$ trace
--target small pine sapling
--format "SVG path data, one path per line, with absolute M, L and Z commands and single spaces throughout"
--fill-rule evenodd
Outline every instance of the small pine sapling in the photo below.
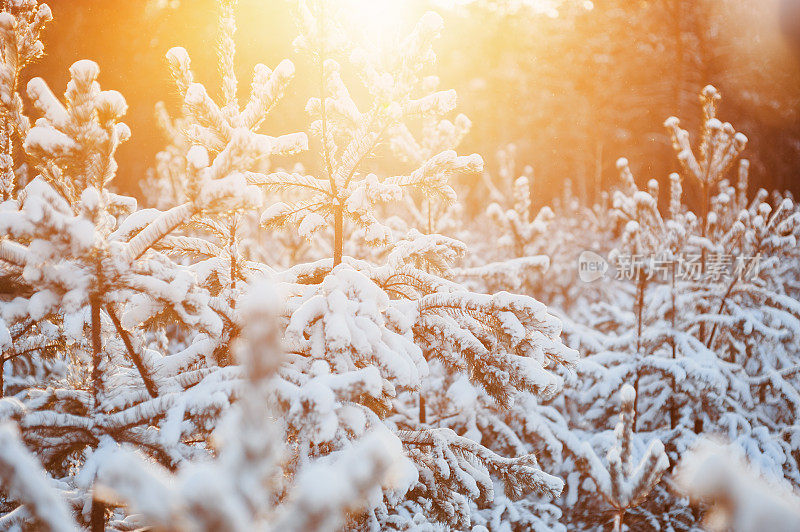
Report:
M 312 137 L 319 142 L 321 164 L 320 177 L 280 172 L 267 175 L 259 184 L 268 190 L 283 191 L 305 190 L 306 197 L 294 203 L 279 202 L 266 210 L 260 219 L 266 227 L 296 226 L 298 231 L 307 238 L 326 227 L 332 226 L 334 231 L 333 266 L 341 264 L 345 239 L 346 219 L 364 229 L 364 241 L 375 246 L 391 242 L 391 230 L 377 219 L 374 209 L 380 204 L 402 200 L 405 193 L 413 191 L 448 202 L 455 200 L 455 193 L 446 180 L 454 174 L 480 171 L 483 162 L 479 156 L 458 156 L 452 149 L 434 153 L 435 145 L 412 152 L 415 169 L 403 175 L 380 178 L 364 166 L 382 142 L 409 145 L 409 136 L 406 122 L 416 118 L 435 121 L 455 108 L 455 91 L 432 91 L 422 74 L 424 68 L 436 58 L 431 46 L 441 29 L 442 18 L 432 13 L 425 15 L 411 34 L 393 49 L 377 54 L 364 47 L 350 47 L 341 22 L 342 6 L 329 0 L 299 1 L 297 9 L 301 33 L 295 44 L 311 56 L 319 73 L 319 97 L 309 99 L 307 109 L 314 120 L 311 125 Z M 369 93 L 368 101 L 361 108 L 352 97 L 341 75 L 341 67 L 334 57 L 348 55 L 359 68 Z M 458 137 L 458 130 L 453 126 L 450 137 Z
M 661 441 L 656 439 L 651 442 L 640 456 L 636 456 L 634 433 L 634 405 L 636 392 L 632 386 L 626 384 L 620 391 L 620 420 L 614 431 L 616 442 L 606 455 L 607 465 L 604 465 L 588 443 L 583 443 L 577 465 L 592 478 L 599 492 L 615 510 L 614 531 L 619 532 L 623 529 L 624 519 L 626 512 L 642 503 L 659 481 L 670 464 Z
M 22 70 L 29 64 L 42 56 L 44 52 L 44 46 L 40 39 L 44 26 L 53 19 L 49 5 L 33 0 L 4 2 L 0 17 L 0 41 L 2 45 L 0 52 L 0 200 L 6 200 L 13 197 L 17 188 L 17 174 L 25 170 L 21 167 L 14 167 L 15 151 L 26 137 L 31 126 L 30 120 L 25 113 L 22 99 L 18 92 Z
M 202 259 L 208 285 L 214 285 L 217 291 L 227 288 L 235 289 L 238 282 L 244 281 L 259 267 L 247 261 L 242 249 L 242 240 L 254 231 L 247 211 L 262 207 L 261 194 L 254 186 L 263 184 L 264 176 L 256 172 L 270 163 L 270 158 L 292 155 L 308 148 L 308 140 L 305 134 L 297 133 L 273 137 L 258 132 L 267 116 L 282 97 L 294 74 L 294 65 L 286 59 L 273 70 L 262 64 L 256 65 L 249 99 L 243 107 L 238 102 L 238 81 L 235 71 L 236 0 L 220 0 L 220 36 L 218 50 L 223 99 L 219 104 L 210 97 L 204 85 L 195 81 L 188 53 L 180 47 L 169 50 L 167 57 L 174 80 L 184 101 L 183 117 L 179 120 L 189 146 L 185 154 L 187 176 L 178 179 L 189 199 L 195 197 L 203 183 L 214 182 L 221 193 L 235 194 L 242 200 L 220 216 L 199 216 L 192 221 L 191 229 L 198 234 L 206 234 L 210 238 L 199 238 L 191 235 L 168 238 L 160 246 L 165 252 Z

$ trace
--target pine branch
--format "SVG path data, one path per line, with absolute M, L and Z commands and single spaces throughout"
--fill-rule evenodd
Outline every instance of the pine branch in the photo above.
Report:
M 110 305 L 106 305 L 106 309 L 118 333 L 122 339 L 129 356 L 134 364 L 141 377 L 150 396 L 154 398 L 158 397 L 158 393 L 156 385 L 145 366 L 144 362 L 140 355 L 134 349 L 128 332 L 124 330 L 117 316 Z
M 149 249 L 153 246 L 161 239 L 166 236 L 188 220 L 198 212 L 197 207 L 191 203 L 186 203 L 175 207 L 163 213 L 140 232 L 127 243 L 127 258 L 132 261 L 138 260 Z

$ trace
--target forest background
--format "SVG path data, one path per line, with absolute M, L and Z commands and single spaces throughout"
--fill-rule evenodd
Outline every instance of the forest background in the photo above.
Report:
M 460 108 L 475 124 L 463 145 L 465 153 L 483 153 L 492 176 L 500 162 L 495 155 L 513 143 L 517 160 L 531 165 L 535 179 L 533 204 L 547 205 L 569 178 L 577 195 L 591 204 L 600 192 L 618 184 L 617 158 L 625 154 L 642 184 L 653 177 L 662 181 L 662 195 L 668 190 L 666 176 L 678 169 L 662 124 L 665 116 L 697 117 L 697 96 L 704 85 L 714 84 L 725 97 L 719 113 L 748 133 L 752 188 L 800 191 L 800 2 L 793 0 L 458 0 L 402 0 L 375 2 L 371 9 L 397 9 L 391 16 L 366 18 L 412 24 L 428 9 L 434 8 L 446 18 L 443 39 L 437 43 L 438 69 L 444 86 L 456 88 Z M 67 82 L 69 64 L 89 56 L 101 65 L 101 85 L 124 91 L 130 107 L 127 120 L 135 134 L 119 151 L 120 173 L 116 182 L 121 191 L 140 196 L 140 183 L 164 141 L 155 119 L 154 106 L 163 99 L 173 114 L 181 105 L 162 53 L 178 43 L 188 49 L 200 79 L 209 79 L 217 69 L 215 3 L 211 0 L 146 0 L 127 2 L 96 0 L 53 0 L 49 3 L 59 23 L 48 26 L 44 35 L 49 54 L 26 71 L 28 77 L 42 76 L 58 88 Z M 304 115 L 296 112 L 316 81 L 291 46 L 296 27 L 283 0 L 242 0 L 239 7 L 238 66 L 244 79 L 255 62 L 274 63 L 291 56 L 299 73 L 282 104 L 270 116 L 266 130 L 302 131 Z M 483 192 L 478 185 L 464 201 L 474 209 Z M 696 195 L 690 188 L 686 193 L 689 205 Z

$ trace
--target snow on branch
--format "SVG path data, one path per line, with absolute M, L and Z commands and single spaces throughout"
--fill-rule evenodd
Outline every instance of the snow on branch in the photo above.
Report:
M 758 530 L 793 531 L 800 530 L 800 497 L 785 486 L 764 477 L 743 459 L 741 451 L 711 439 L 701 439 L 682 460 L 676 472 L 676 483 L 694 501 L 711 503 L 712 509 L 704 523 L 710 530 L 732 530 L 736 532 L 754 532 Z
M 72 515 L 54 484 L 34 458 L 20 441 L 17 428 L 7 422 L 0 425 L 0 480 L 12 499 L 23 506 L 25 516 L 20 516 L 20 520 L 28 526 L 33 525 L 52 532 L 70 532 L 78 530 Z

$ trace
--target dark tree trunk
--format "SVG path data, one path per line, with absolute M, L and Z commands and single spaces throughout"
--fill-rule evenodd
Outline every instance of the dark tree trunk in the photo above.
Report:
M 102 346 L 101 339 L 101 331 L 100 306 L 96 299 L 91 300 L 91 327 L 92 349 L 92 371 L 91 375 L 92 385 L 92 396 L 96 409 L 97 399 L 100 389 L 100 370 Z
M 333 266 L 336 267 L 342 262 L 343 248 L 343 206 L 336 206 L 334 213 L 334 249 Z
M 640 268 L 637 274 L 637 307 L 636 311 L 637 315 L 637 334 L 636 367 L 636 378 L 634 384 L 635 396 L 634 400 L 633 423 L 633 431 L 636 432 L 638 419 L 639 389 L 639 384 L 641 375 L 639 366 L 642 355 L 642 342 L 643 320 L 645 287 L 646 281 Z
M 97 411 L 98 397 L 101 386 L 101 378 L 100 369 L 102 348 L 101 333 L 100 305 L 96 298 L 91 299 L 91 326 L 92 348 L 92 387 L 93 407 Z M 93 498 L 90 519 L 90 528 L 91 532 L 104 532 L 105 528 L 105 504 Z
M 671 267 L 671 304 L 672 308 L 671 317 L 672 335 L 671 342 L 672 356 L 673 360 L 677 358 L 675 335 L 677 309 L 676 308 L 676 278 L 675 263 L 673 259 Z M 674 430 L 677 426 L 678 416 L 677 389 L 677 383 L 673 374 L 671 380 L 672 395 L 670 399 L 670 428 Z
M 95 499 L 94 499 L 92 503 L 90 522 L 90 532 L 105 532 L 105 505 L 101 502 Z
M 141 356 L 134 349 L 130 339 L 129 333 L 123 328 L 121 323 L 117 316 L 113 311 L 109 305 L 106 309 L 118 333 L 122 339 L 129 356 L 137 369 L 144 383 L 149 395 L 153 398 L 159 397 L 156 385 L 148 371 Z

